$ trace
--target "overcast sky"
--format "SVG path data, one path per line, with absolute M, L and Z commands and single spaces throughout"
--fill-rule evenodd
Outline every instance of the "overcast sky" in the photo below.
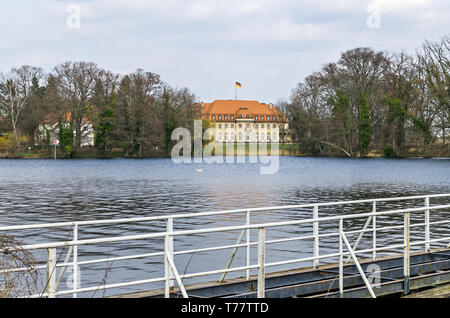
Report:
M 51 0 L 2 0 L 0 6 L 0 71 L 7 72 L 11 67 L 26 64 L 40 66 L 48 71 L 57 64 L 66 61 L 92 61 L 109 70 L 124 73 L 140 68 L 160 74 L 163 80 L 176 87 L 187 87 L 197 96 L 198 100 L 207 102 L 216 99 L 234 99 L 234 81 L 242 82 L 238 98 L 274 102 L 282 98 L 288 98 L 292 89 L 310 73 L 320 69 L 324 63 L 336 61 L 342 51 L 361 46 L 370 46 L 377 50 L 390 51 L 406 50 L 412 52 L 426 39 L 435 40 L 450 32 L 450 0 L 216 0 L 95 0 L 73 1 Z M 80 8 L 80 20 L 77 13 Z

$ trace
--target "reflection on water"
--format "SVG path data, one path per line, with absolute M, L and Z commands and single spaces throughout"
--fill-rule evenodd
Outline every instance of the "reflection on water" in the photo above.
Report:
M 405 159 L 401 160 L 377 159 L 299 158 L 291 157 L 280 157 L 280 171 L 274 175 L 259 175 L 260 166 L 253 164 L 187 164 L 175 165 L 168 159 L 130 160 L 121 159 L 107 160 L 0 160 L 0 226 L 8 225 L 149 216 L 252 207 L 290 205 L 295 204 L 441 193 L 450 193 L 450 160 Z M 150 278 L 160 275 L 163 269 L 162 259 L 153 258 L 83 266 L 81 270 L 82 276 L 82 287 L 97 285 L 108 272 L 107 283 Z M 80 260 L 156 252 L 161 251 L 162 239 L 80 247 Z M 139 224 L 114 225 L 99 227 L 81 227 L 80 239 L 107 236 L 129 235 L 163 231 L 165 222 L 148 222 Z M 176 262 L 181 273 L 224 268 L 230 251 L 176 256 Z M 235 243 L 239 232 L 175 238 L 175 250 L 209 247 L 220 241 L 225 245 Z M 222 216 L 175 220 L 175 230 L 200 228 L 208 226 L 237 225 L 245 222 L 244 215 Z M 311 254 L 311 241 L 300 241 L 269 246 L 268 261 L 303 257 Z M 26 244 L 66 239 L 71 236 L 70 229 L 56 229 L 10 233 L 18 235 Z M 311 217 L 311 209 L 277 211 L 251 216 L 254 221 L 280 221 Z M 268 239 L 310 235 L 311 226 L 292 226 L 268 231 Z M 342 213 L 371 212 L 370 204 L 339 209 L 325 208 L 320 210 L 321 216 Z M 321 252 L 336 249 L 336 239 L 331 237 L 321 239 Z M 380 236 L 380 243 L 383 239 L 402 240 L 402 231 L 392 231 Z M 243 265 L 245 250 L 239 250 L 235 265 Z M 434 212 L 431 219 L 446 218 L 448 211 Z M 120 292 L 128 292 L 161 285 L 124 288 Z M 347 223 L 348 227 L 362 227 L 365 219 Z M 321 232 L 334 229 L 337 224 L 322 224 Z M 381 205 L 380 210 L 399 206 L 393 203 Z M 394 222 L 395 218 L 380 219 L 380 224 Z M 412 232 L 419 239 L 422 234 L 419 228 Z M 255 263 L 256 252 L 256 248 L 252 252 L 252 258 Z M 419 221 L 422 216 L 418 215 L 412 219 Z M 360 246 L 371 245 L 369 240 Z M 256 233 L 252 233 L 252 239 L 256 241 Z M 102 296 L 104 292 L 97 292 L 95 296 Z M 105 294 L 118 292 L 114 289 Z M 434 205 L 440 200 L 433 200 Z

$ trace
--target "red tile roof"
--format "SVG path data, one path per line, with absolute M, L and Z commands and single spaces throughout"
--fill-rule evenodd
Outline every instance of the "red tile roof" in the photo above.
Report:
M 57 114 L 53 113 L 48 113 L 50 114 L 47 114 L 44 120 L 44 123 L 49 124 L 53 124 L 58 122 L 58 118 Z M 64 118 L 62 119 L 66 122 L 68 122 L 72 121 L 72 113 L 70 112 L 64 112 L 66 113 L 61 113 L 60 118 Z M 90 123 L 90 120 L 87 118 L 83 117 L 82 119 L 82 123 Z
M 287 122 L 286 116 L 275 106 L 268 104 L 261 103 L 257 101 L 231 100 L 217 100 L 211 103 L 202 103 L 198 104 L 202 112 L 202 118 L 205 119 L 220 121 L 234 121 L 240 117 L 241 114 L 243 120 L 248 117 L 256 122 L 266 122 L 268 121 Z M 223 119 L 219 119 L 219 114 Z M 216 119 L 212 119 L 214 115 Z M 228 119 L 224 119 L 226 115 Z M 264 116 L 264 120 L 262 120 L 262 116 Z M 275 120 L 272 119 L 275 115 Z M 269 115 L 270 120 L 267 119 Z M 233 116 L 233 119 L 230 117 Z

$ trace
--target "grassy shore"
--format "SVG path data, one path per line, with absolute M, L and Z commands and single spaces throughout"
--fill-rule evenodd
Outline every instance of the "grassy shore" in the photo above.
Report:
M 231 149 L 227 149 L 225 144 L 222 145 L 222 152 L 224 156 L 231 151 L 231 155 L 248 156 L 263 154 L 272 155 L 272 144 L 267 144 L 266 148 L 258 144 L 240 143 L 242 144 L 235 144 Z M 103 154 L 99 153 L 93 148 L 83 148 L 73 154 L 72 159 L 102 159 L 123 158 L 127 158 L 123 149 L 118 148 L 108 153 Z M 54 148 L 50 149 L 34 149 L 24 151 L 14 156 L 10 155 L 11 154 L 0 153 L 0 158 L 7 159 L 54 159 Z M 278 144 L 278 155 L 283 156 L 300 156 L 315 157 L 310 155 L 301 153 L 298 145 L 292 144 Z M 448 156 L 436 154 L 430 155 L 425 155 L 416 151 L 414 152 L 406 152 L 399 155 L 395 158 L 416 158 L 420 157 L 424 158 L 443 157 L 448 157 Z M 171 155 L 159 152 L 154 153 L 144 153 L 142 158 L 167 158 Z M 375 158 L 386 157 L 382 151 L 372 150 L 362 158 Z M 57 158 L 61 159 L 66 157 L 64 153 L 57 147 Z M 215 152 L 213 149 L 212 153 L 214 156 Z M 212 152 L 210 148 L 208 152 Z M 316 156 L 320 157 L 324 156 Z M 328 156 L 332 157 L 336 156 Z

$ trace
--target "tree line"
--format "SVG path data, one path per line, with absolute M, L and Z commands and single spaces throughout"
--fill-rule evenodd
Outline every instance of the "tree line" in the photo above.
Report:
M 367 155 L 371 152 L 377 152 L 389 156 L 418 154 L 425 155 L 450 155 L 449 139 L 450 127 L 450 37 L 446 36 L 437 41 L 427 41 L 413 54 L 402 52 L 394 53 L 378 52 L 370 48 L 355 48 L 342 53 L 337 62 L 325 64 L 322 69 L 308 76 L 293 89 L 289 101 L 281 102 L 277 105 L 286 112 L 290 120 L 290 127 L 294 131 L 295 141 L 299 145 L 301 153 L 313 155 L 332 155 L 354 157 Z
M 35 134 L 40 124 L 50 120 L 58 123 L 60 146 L 66 156 L 72 156 L 80 150 L 85 127 L 84 123 L 87 119 L 92 125 L 95 132 L 95 151 L 101 155 L 106 155 L 116 149 L 121 149 L 125 157 L 140 157 L 158 154 L 167 154 L 171 147 L 171 133 L 174 128 L 181 126 L 189 128 L 193 125 L 193 120 L 196 116 L 195 97 L 187 88 L 175 88 L 162 81 L 159 75 L 139 69 L 133 73 L 122 75 L 105 70 L 91 62 L 65 62 L 53 68 L 50 73 L 45 73 L 42 68 L 27 65 L 12 69 L 9 73 L 0 75 L 0 115 L 2 119 L 3 131 L 11 131 L 9 136 L 12 141 L 10 151 L 16 153 L 20 146 L 33 146 Z M 48 138 L 44 141 L 49 144 Z
M 355 157 L 376 153 L 392 156 L 413 155 L 449 155 L 450 109 L 450 38 L 446 36 L 438 41 L 426 41 L 414 54 L 378 52 L 370 48 L 355 48 L 342 53 L 337 62 L 325 64 L 321 70 L 310 75 L 293 90 L 289 101 L 277 103 L 290 119 L 290 128 L 302 154 L 311 155 L 333 155 Z M 91 62 L 66 62 L 55 66 L 48 74 L 39 67 L 27 65 L 12 69 L 6 74 L 0 74 L 0 131 L 10 131 L 0 137 L 0 152 L 8 151 L 14 155 L 26 147 L 33 147 L 36 132 L 41 124 L 50 120 L 58 124 L 60 148 L 65 156 L 75 156 L 80 150 L 86 127 L 84 123 L 88 120 L 92 124 L 95 134 L 95 152 L 102 157 L 119 150 L 124 157 L 139 157 L 169 154 L 172 146 L 171 133 L 177 127 L 193 128 L 193 120 L 199 117 L 195 95 L 186 88 L 175 88 L 162 81 L 160 75 L 139 69 L 132 73 L 124 75 L 105 70 Z M 49 131 L 44 143 L 49 146 Z

